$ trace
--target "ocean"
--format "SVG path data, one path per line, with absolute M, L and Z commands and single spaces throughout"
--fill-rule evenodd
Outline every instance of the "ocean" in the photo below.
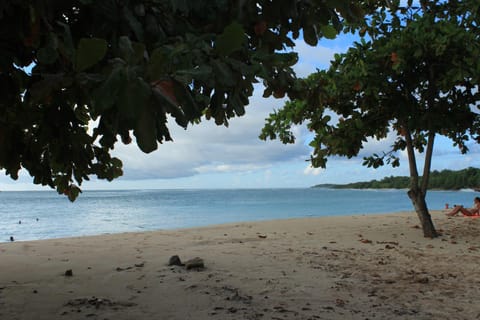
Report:
M 184 228 L 236 222 L 309 217 L 387 213 L 414 210 L 405 190 L 341 190 L 314 188 L 304 189 L 267 189 L 193 190 L 127 190 L 105 191 L 84 191 L 74 203 L 70 203 L 67 198 L 51 191 L 0 192 L 0 242 L 9 241 L 11 236 L 20 241 L 140 231 Z M 450 206 L 460 204 L 470 207 L 477 193 L 468 190 L 455 192 L 445 191 L 429 191 L 426 199 L 430 210 L 444 209 L 447 202 Z

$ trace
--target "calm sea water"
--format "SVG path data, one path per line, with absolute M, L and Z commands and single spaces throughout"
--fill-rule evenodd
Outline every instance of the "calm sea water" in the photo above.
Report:
M 8 241 L 11 235 L 17 240 L 31 240 L 135 231 L 182 228 L 234 222 L 292 218 L 298 217 L 385 213 L 412 210 L 412 206 L 404 190 L 342 190 L 320 189 L 259 189 L 251 190 L 158 190 L 86 191 L 73 203 L 54 192 L 0 192 L 0 242 Z M 427 197 L 429 209 L 443 209 L 446 203 L 470 206 L 475 195 L 474 191 L 447 192 L 442 191 L 430 191 Z

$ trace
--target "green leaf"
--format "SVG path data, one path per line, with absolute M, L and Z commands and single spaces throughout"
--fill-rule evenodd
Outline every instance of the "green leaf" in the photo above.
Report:
M 149 80 L 153 81 L 157 80 L 166 73 L 167 65 L 166 63 L 168 59 L 167 58 L 165 53 L 160 49 L 156 49 L 152 52 L 147 69 L 147 76 Z
M 174 141 L 171 137 L 167 126 L 166 125 L 166 121 L 167 123 L 166 117 L 159 116 L 157 119 L 156 123 L 157 137 L 157 141 L 161 143 L 164 141 L 162 140 L 169 141 Z
M 305 26 L 303 29 L 303 31 L 304 41 L 308 44 L 312 46 L 316 46 L 318 42 L 318 39 L 316 31 L 314 27 L 312 26 Z
M 151 95 L 151 87 L 141 79 L 139 78 L 128 81 L 125 87 L 121 92 L 118 99 L 117 103 L 118 109 L 122 116 L 126 119 L 136 119 L 138 116 L 138 110 L 141 110 L 145 108 L 149 99 Z
M 171 0 L 170 3 L 174 12 L 176 11 L 180 11 L 184 13 L 188 13 L 189 11 L 189 5 L 187 0 Z
M 130 64 L 137 64 L 143 60 L 145 53 L 145 44 L 137 42 L 132 42 L 127 36 L 123 36 L 119 38 L 118 46 L 119 52 L 119 56 Z
M 143 43 L 135 42 L 131 44 L 132 45 L 134 53 L 133 52 L 132 62 L 136 64 L 141 62 L 144 58 L 145 56 L 145 52 L 146 48 L 144 44 Z
M 324 25 L 321 27 L 321 31 L 324 37 L 328 39 L 335 39 L 337 35 L 337 31 L 333 26 L 329 25 Z
M 79 43 L 76 53 L 76 60 L 75 71 L 79 72 L 83 71 L 91 67 L 103 59 L 107 51 L 107 43 L 104 39 L 94 38 L 82 38 Z
M 270 88 L 272 87 L 266 87 L 264 90 L 262 97 L 265 98 L 267 98 L 271 96 L 273 92 L 274 91 Z
M 224 29 L 223 33 L 218 36 L 217 35 L 215 47 L 219 54 L 227 56 L 236 51 L 240 49 L 247 39 L 245 35 L 245 32 L 242 26 L 237 22 L 233 22 Z
M 177 95 L 181 102 L 181 106 L 184 114 L 187 119 L 191 121 L 193 120 L 201 117 L 202 113 L 199 109 L 190 92 L 188 89 L 179 86 L 175 88 L 175 94 Z
M 362 129 L 364 128 L 364 124 L 362 120 L 360 119 L 355 119 L 355 127 L 358 129 Z
M 111 158 L 111 163 L 114 167 L 121 168 L 123 164 L 121 160 L 118 158 L 115 157 Z
M 76 118 L 81 121 L 84 125 L 88 125 L 88 123 L 91 119 L 87 109 L 85 106 L 77 106 L 74 111 Z
M 200 80 L 205 82 L 209 80 L 209 79 L 212 75 L 212 67 L 211 67 L 207 65 L 199 65 L 201 66 L 196 66 L 195 68 L 184 70 L 179 70 L 176 75 L 183 76 L 188 76 L 189 78 L 196 79 Z
M 58 54 L 56 50 L 50 47 L 45 47 L 38 50 L 37 54 L 37 58 L 40 64 L 52 64 L 57 60 L 58 56 Z
M 245 113 L 245 109 L 243 104 L 239 96 L 239 93 L 235 92 L 229 99 L 229 108 L 230 108 L 234 109 L 236 114 L 239 116 L 243 116 Z
M 145 153 L 149 153 L 157 149 L 156 128 L 156 118 L 153 114 L 153 111 L 149 107 L 141 108 L 139 116 L 137 120 L 136 127 L 134 131 L 134 134 L 136 138 L 138 147 Z
M 66 190 L 66 193 L 68 197 L 68 199 L 72 202 L 76 201 L 75 200 L 78 196 L 81 191 L 80 188 L 74 185 L 70 185 Z
M 113 70 L 105 82 L 98 89 L 94 91 L 93 96 L 93 103 L 94 109 L 96 114 L 100 114 L 110 108 L 114 104 L 117 99 L 118 95 L 123 89 L 125 83 L 127 79 L 125 68 L 119 66 L 113 69 Z
M 175 120 L 178 125 L 186 129 L 188 125 L 188 121 L 182 109 L 178 106 L 178 102 L 173 100 L 170 92 L 168 92 L 163 89 L 160 89 L 158 86 L 154 88 L 153 87 L 152 92 L 154 97 L 160 104 L 164 109 L 166 112 L 171 114 Z
M 118 46 L 120 55 L 121 58 L 128 62 L 130 62 L 134 54 L 134 50 L 132 46 L 132 42 L 130 40 L 127 36 L 123 36 L 119 38 Z
M 234 75 L 232 71 L 227 64 L 220 60 L 212 60 L 213 69 L 215 74 L 215 77 L 222 85 L 227 86 L 235 86 L 236 84 L 234 77 Z
M 124 6 L 123 12 L 126 19 L 129 25 L 133 31 L 138 41 L 143 41 L 143 27 L 142 25 L 128 8 L 127 6 Z
M 422 56 L 423 52 L 422 48 L 417 48 L 414 53 L 414 57 L 416 58 L 420 58 Z
M 70 26 L 67 24 L 62 22 L 58 22 L 56 23 L 64 28 L 63 37 L 63 42 L 61 47 L 61 51 L 63 48 L 63 50 L 62 54 L 66 55 L 71 61 L 73 61 L 75 53 L 75 48 L 73 42 L 72 33 L 71 35 Z

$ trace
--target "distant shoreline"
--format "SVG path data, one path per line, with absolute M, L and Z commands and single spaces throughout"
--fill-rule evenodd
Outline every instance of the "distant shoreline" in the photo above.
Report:
M 434 170 L 430 173 L 428 182 L 429 190 L 452 191 L 458 191 L 464 189 L 470 189 L 476 192 L 480 192 L 480 169 L 472 167 L 456 171 L 450 170 L 444 170 L 440 171 Z M 336 184 L 326 183 L 313 186 L 313 188 L 318 187 L 327 187 L 335 189 L 410 189 L 411 178 L 408 176 L 389 176 L 379 180 L 375 180 L 356 182 L 344 184 Z M 420 182 L 423 177 L 419 176 Z
M 406 187 L 402 188 L 387 187 L 381 188 L 372 188 L 364 187 L 366 188 L 357 187 L 353 187 L 349 185 L 351 184 L 318 184 L 320 185 L 316 185 L 309 187 L 312 188 L 326 189 L 339 190 L 349 190 L 347 189 L 356 190 L 403 190 L 407 191 L 410 189 Z M 433 189 L 428 189 L 428 191 L 437 191 L 460 192 L 466 192 L 464 191 L 473 192 L 480 192 L 480 189 L 476 188 L 467 188 L 453 189 L 431 188 Z

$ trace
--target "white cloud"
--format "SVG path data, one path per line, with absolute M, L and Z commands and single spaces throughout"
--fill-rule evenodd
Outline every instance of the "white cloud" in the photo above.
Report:
M 209 172 L 236 172 L 256 170 L 270 166 L 275 163 L 308 157 L 309 151 L 302 138 L 302 128 L 294 128 L 298 138 L 294 145 L 284 145 L 278 141 L 261 141 L 258 137 L 268 114 L 275 108 L 283 105 L 283 101 L 274 99 L 266 99 L 261 97 L 263 91 L 257 90 L 251 100 L 245 116 L 238 118 L 231 119 L 229 127 L 218 126 L 212 121 L 204 121 L 198 125 L 192 126 L 184 130 L 171 121 L 170 129 L 174 142 L 170 142 L 159 145 L 159 149 L 149 154 L 142 154 L 134 143 L 127 146 L 120 143 L 116 146 L 114 154 L 124 162 L 124 175 L 126 179 L 145 179 L 186 177 Z
M 270 167 L 270 165 L 258 165 L 251 163 L 246 164 L 239 164 L 235 165 L 229 164 L 218 164 L 220 165 L 210 164 L 206 165 L 195 168 L 195 171 L 200 174 L 205 173 L 214 173 L 237 172 L 253 172 L 261 170 Z
M 320 44 L 316 47 L 309 46 L 309 45 L 302 41 L 297 41 L 294 51 L 297 52 L 300 58 L 299 62 L 295 65 L 294 69 L 298 77 L 305 77 L 313 73 L 318 69 L 325 69 L 329 67 L 331 60 L 333 60 L 335 53 L 340 53 L 345 52 L 349 46 L 344 44 L 344 38 L 350 38 L 347 34 L 344 36 L 339 36 L 338 40 L 329 41 L 325 40 L 320 42 Z M 328 47 L 322 45 L 324 43 L 329 43 L 332 45 Z
M 303 170 L 304 175 L 311 175 L 316 176 L 326 171 L 322 168 L 315 168 L 310 165 L 309 165 Z
M 309 46 L 303 42 L 298 43 L 295 49 L 301 57 L 301 60 L 295 65 L 294 69 L 298 77 L 305 77 L 313 73 L 318 69 L 323 69 L 328 67 L 335 54 L 337 51 L 334 49 L 323 47 L 313 47 Z

